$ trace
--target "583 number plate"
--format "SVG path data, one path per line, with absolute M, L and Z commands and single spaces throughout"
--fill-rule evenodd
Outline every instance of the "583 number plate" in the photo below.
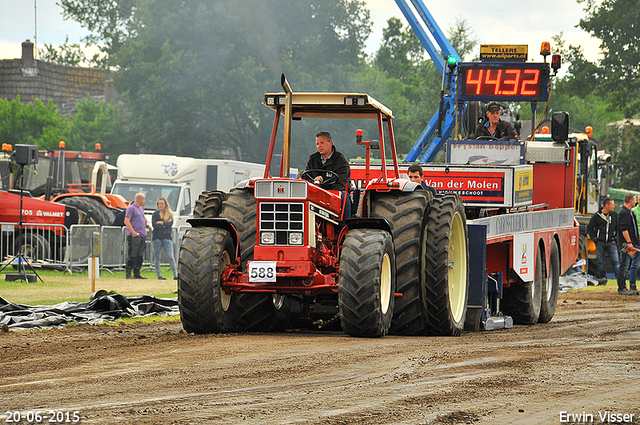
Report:
M 249 270 L 248 268 L 250 282 L 276 282 L 276 262 L 264 261 L 253 261 L 249 263 Z

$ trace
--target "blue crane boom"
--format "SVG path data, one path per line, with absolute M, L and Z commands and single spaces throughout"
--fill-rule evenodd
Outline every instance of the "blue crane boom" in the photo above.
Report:
M 444 84 L 448 71 L 444 57 L 454 56 L 457 63 L 462 60 L 437 24 L 435 20 L 421 0 L 410 0 L 427 28 L 435 39 L 442 52 L 438 51 L 427 35 L 423 27 L 405 0 L 395 0 L 414 32 L 440 72 L 443 76 L 443 89 L 441 95 L 441 102 L 439 110 L 435 113 L 406 157 L 406 162 L 431 162 L 451 133 L 455 126 L 455 100 L 456 80 L 454 75 L 449 74 L 450 88 L 445 94 Z

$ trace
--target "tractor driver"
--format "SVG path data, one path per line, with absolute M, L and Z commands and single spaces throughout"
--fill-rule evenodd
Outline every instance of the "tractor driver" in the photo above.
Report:
M 423 189 L 430 191 L 435 197 L 436 191 L 433 187 L 428 185 L 424 180 L 423 175 L 423 170 L 421 166 L 417 164 L 413 164 L 408 167 L 407 174 L 410 180 L 421 185 Z
M 500 114 L 501 106 L 496 102 L 492 102 L 487 105 L 487 109 L 486 113 L 487 119 L 482 122 L 476 127 L 475 134 L 476 139 L 482 137 L 492 137 L 499 140 L 513 140 L 517 139 L 517 133 L 512 124 L 507 121 L 500 120 Z
M 325 170 L 334 172 L 338 176 L 338 180 L 324 189 L 335 190 L 344 193 L 350 182 L 350 169 L 349 162 L 343 154 L 337 151 L 333 143 L 330 133 L 326 131 L 319 131 L 315 136 L 317 152 L 313 153 L 309 158 L 306 166 L 306 170 Z M 347 193 L 346 200 L 346 205 L 345 218 L 350 217 L 351 205 L 350 197 Z M 321 175 L 314 178 L 314 180 L 319 183 L 325 179 Z

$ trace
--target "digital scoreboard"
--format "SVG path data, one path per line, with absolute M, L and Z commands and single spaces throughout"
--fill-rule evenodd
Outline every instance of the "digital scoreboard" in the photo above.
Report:
M 458 101 L 544 101 L 548 100 L 549 70 L 549 65 L 546 63 L 490 62 L 482 63 L 458 63 L 457 96 Z

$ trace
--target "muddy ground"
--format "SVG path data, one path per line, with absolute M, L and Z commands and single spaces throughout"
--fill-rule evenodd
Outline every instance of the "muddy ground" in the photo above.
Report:
M 3 424 L 15 419 L 18 411 L 24 423 L 45 423 L 73 421 L 73 412 L 85 424 L 477 424 L 640 423 L 640 296 L 619 296 L 613 292 L 561 294 L 555 318 L 548 324 L 488 332 L 466 333 L 459 338 L 387 336 L 381 339 L 358 339 L 336 332 L 293 331 L 282 334 L 191 335 L 182 331 L 179 321 L 114 327 L 84 325 L 49 331 L 0 333 L 0 404 Z M 34 411 L 45 415 L 38 422 Z M 610 411 L 617 416 L 603 418 Z M 587 415 L 577 419 L 566 415 Z

